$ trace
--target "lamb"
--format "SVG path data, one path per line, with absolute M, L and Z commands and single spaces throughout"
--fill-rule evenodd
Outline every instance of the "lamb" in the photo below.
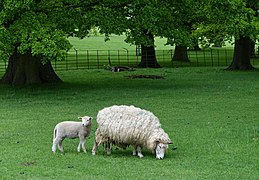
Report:
M 137 155 L 141 158 L 144 156 L 141 152 L 142 147 L 145 147 L 149 150 L 156 154 L 156 159 L 163 159 L 166 151 L 168 148 L 168 144 L 173 144 L 169 137 L 167 133 L 162 129 L 158 118 L 152 113 L 148 111 L 132 106 L 127 106 L 123 105 L 119 106 L 115 105 L 100 110 L 97 116 L 97 121 L 98 125 L 97 129 L 95 133 L 95 142 L 92 150 L 92 154 L 96 155 L 98 148 L 99 144 L 105 144 L 107 148 L 107 154 L 110 154 L 110 142 L 117 146 L 124 148 L 130 145 L 134 146 L 133 155 Z
M 82 116 L 84 117 L 79 117 L 80 120 L 82 120 L 82 122 L 68 121 L 64 121 L 57 124 L 54 129 L 52 152 L 55 154 L 56 153 L 56 149 L 57 145 L 59 149 L 63 154 L 64 152 L 64 150 L 62 145 L 62 141 L 66 138 L 73 138 L 71 139 L 78 138 L 78 136 L 80 140 L 79 144 L 77 148 L 78 154 L 80 151 L 80 150 L 81 145 L 83 150 L 86 154 L 85 142 L 85 138 L 90 135 L 91 129 L 91 123 L 92 117 L 86 116 Z

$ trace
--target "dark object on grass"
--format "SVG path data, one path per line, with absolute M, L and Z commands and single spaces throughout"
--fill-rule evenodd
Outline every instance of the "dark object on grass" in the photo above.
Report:
M 126 66 L 112 66 L 110 67 L 112 72 L 116 72 L 127 71 L 134 71 L 134 69 L 130 67 Z
M 172 150 L 177 150 L 177 147 L 172 147 Z
M 35 166 L 36 164 L 36 162 L 34 161 L 30 162 L 24 162 L 20 164 L 23 166 Z
M 134 79 L 138 78 L 142 78 L 155 79 L 165 79 L 164 76 L 154 75 L 129 75 L 131 76 L 126 76 L 126 77 Z
M 134 71 L 136 70 L 131 67 L 127 66 L 112 66 L 108 65 L 104 67 L 104 69 L 109 70 L 113 72 L 130 71 Z

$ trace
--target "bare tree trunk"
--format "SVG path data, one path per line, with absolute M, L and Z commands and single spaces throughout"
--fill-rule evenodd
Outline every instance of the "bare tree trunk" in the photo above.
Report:
M 179 45 L 178 44 L 175 48 L 174 54 L 172 60 L 175 61 L 180 61 L 189 62 L 188 54 L 187 50 L 187 46 Z
M 147 38 L 152 42 L 151 46 L 146 46 L 142 44 L 141 47 L 141 61 L 139 65 L 140 67 L 145 68 L 158 68 L 162 67 L 158 64 L 156 57 L 155 49 L 154 44 L 154 38 L 153 34 L 149 33 L 146 33 Z M 145 30 L 144 32 L 146 32 Z
M 255 43 L 255 41 L 251 41 L 250 46 L 250 58 L 255 58 L 256 56 Z
M 24 54 L 19 54 L 15 48 L 15 51 L 11 57 L 10 56 L 9 61 L 7 69 L 3 77 L 2 76 L 1 82 L 5 84 L 9 84 L 15 86 L 27 85 L 36 84 L 49 83 L 53 83 L 62 82 L 60 78 L 57 76 L 52 67 L 50 62 L 46 62 L 44 65 L 39 58 L 32 56 L 31 52 L 28 52 Z
M 154 46 L 146 47 L 148 46 L 141 45 L 141 61 L 139 65 L 140 67 L 145 68 L 158 68 L 162 67 L 158 64 L 156 57 L 155 49 Z
M 254 69 L 250 62 L 250 45 L 251 39 L 248 37 L 241 37 L 240 39 L 236 40 L 235 39 L 234 54 L 233 60 L 231 64 L 227 69 L 228 70 L 250 70 Z

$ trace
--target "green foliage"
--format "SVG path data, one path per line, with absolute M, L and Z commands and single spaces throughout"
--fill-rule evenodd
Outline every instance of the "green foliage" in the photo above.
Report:
M 158 37 L 164 37 L 168 38 L 168 44 L 172 45 L 177 44 L 181 44 L 188 45 L 192 44 L 191 34 L 193 21 L 197 22 L 197 18 L 196 9 L 198 3 L 189 0 L 173 1 L 164 0 L 162 1 L 141 1 L 137 0 L 128 2 L 129 1 L 122 1 L 106 0 L 96 7 L 98 7 L 94 17 L 96 17 L 96 26 L 100 27 L 100 32 L 106 35 L 107 39 L 111 33 L 115 34 L 120 35 L 125 32 L 127 37 L 126 37 L 125 41 L 129 43 L 138 45 L 142 44 L 146 46 L 154 45 L 151 37 L 150 39 L 150 35 Z
M 237 39 L 241 37 L 249 37 L 255 40 L 258 35 L 259 31 L 258 22 L 257 16 L 258 6 L 253 6 L 253 8 L 250 7 L 250 2 L 243 0 L 234 0 L 230 1 L 220 0 L 205 0 L 204 3 L 204 7 L 200 12 L 205 16 L 203 22 L 199 24 L 197 32 L 199 37 L 206 37 L 204 40 L 209 43 L 222 42 L 225 40 L 232 40 L 232 38 Z
M 0 179 L 6 179 L 130 179 L 134 178 L 143 179 L 257 179 L 259 175 L 258 169 L 259 163 L 259 128 L 258 115 L 259 102 L 255 95 L 258 93 L 258 71 L 248 72 L 234 72 L 224 71 L 217 68 L 170 68 L 166 69 L 138 69 L 132 72 L 113 73 L 105 70 L 59 71 L 59 75 L 65 83 L 49 86 L 14 88 L 7 86 L 1 85 L 0 132 L 0 139 L 1 143 L 0 150 Z M 87 154 L 77 153 L 76 148 L 79 140 L 64 140 L 65 156 L 58 153 L 55 157 L 51 152 L 53 129 L 56 123 L 66 120 L 76 121 L 78 116 L 89 115 L 96 117 L 98 110 L 114 104 L 121 104 L 134 105 L 151 111 L 160 119 L 162 126 L 174 142 L 177 150 L 172 151 L 170 146 L 164 160 L 156 160 L 153 154 L 145 150 L 143 160 L 132 156 L 132 148 L 115 150 L 115 147 L 110 157 L 103 153 L 103 147 L 99 148 L 98 155 L 92 157 L 91 150 L 93 144 L 96 125 L 96 118 L 94 119 L 92 133 L 86 141 Z M 126 78 L 127 75 L 141 75 L 139 74 L 163 75 L 166 79 L 134 79 Z
M 63 1 L 34 1 L 30 0 L 24 1 L 15 1 L 5 0 L 1 1 L 0 18 L 1 27 L 0 38 L 0 51 L 1 59 L 7 59 L 13 52 L 14 47 L 18 47 L 19 53 L 23 54 L 28 51 L 31 51 L 33 55 L 41 57 L 44 60 L 59 60 L 64 59 L 66 53 L 71 47 L 70 42 L 66 39 L 68 28 L 71 33 L 72 32 L 71 25 L 71 20 L 65 23 L 63 21 L 72 16 L 68 16 L 68 11 L 73 14 L 74 10 L 68 10 L 66 5 L 65 6 L 66 1 L 62 2 Z

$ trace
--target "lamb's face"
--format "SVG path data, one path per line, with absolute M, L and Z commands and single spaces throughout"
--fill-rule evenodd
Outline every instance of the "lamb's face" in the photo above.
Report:
M 156 154 L 156 158 L 159 159 L 163 159 L 166 151 L 168 148 L 168 144 L 158 143 L 155 150 Z
M 82 125 L 85 126 L 91 125 L 91 123 L 92 117 L 87 116 L 83 116 L 83 117 L 78 118 L 82 120 Z

